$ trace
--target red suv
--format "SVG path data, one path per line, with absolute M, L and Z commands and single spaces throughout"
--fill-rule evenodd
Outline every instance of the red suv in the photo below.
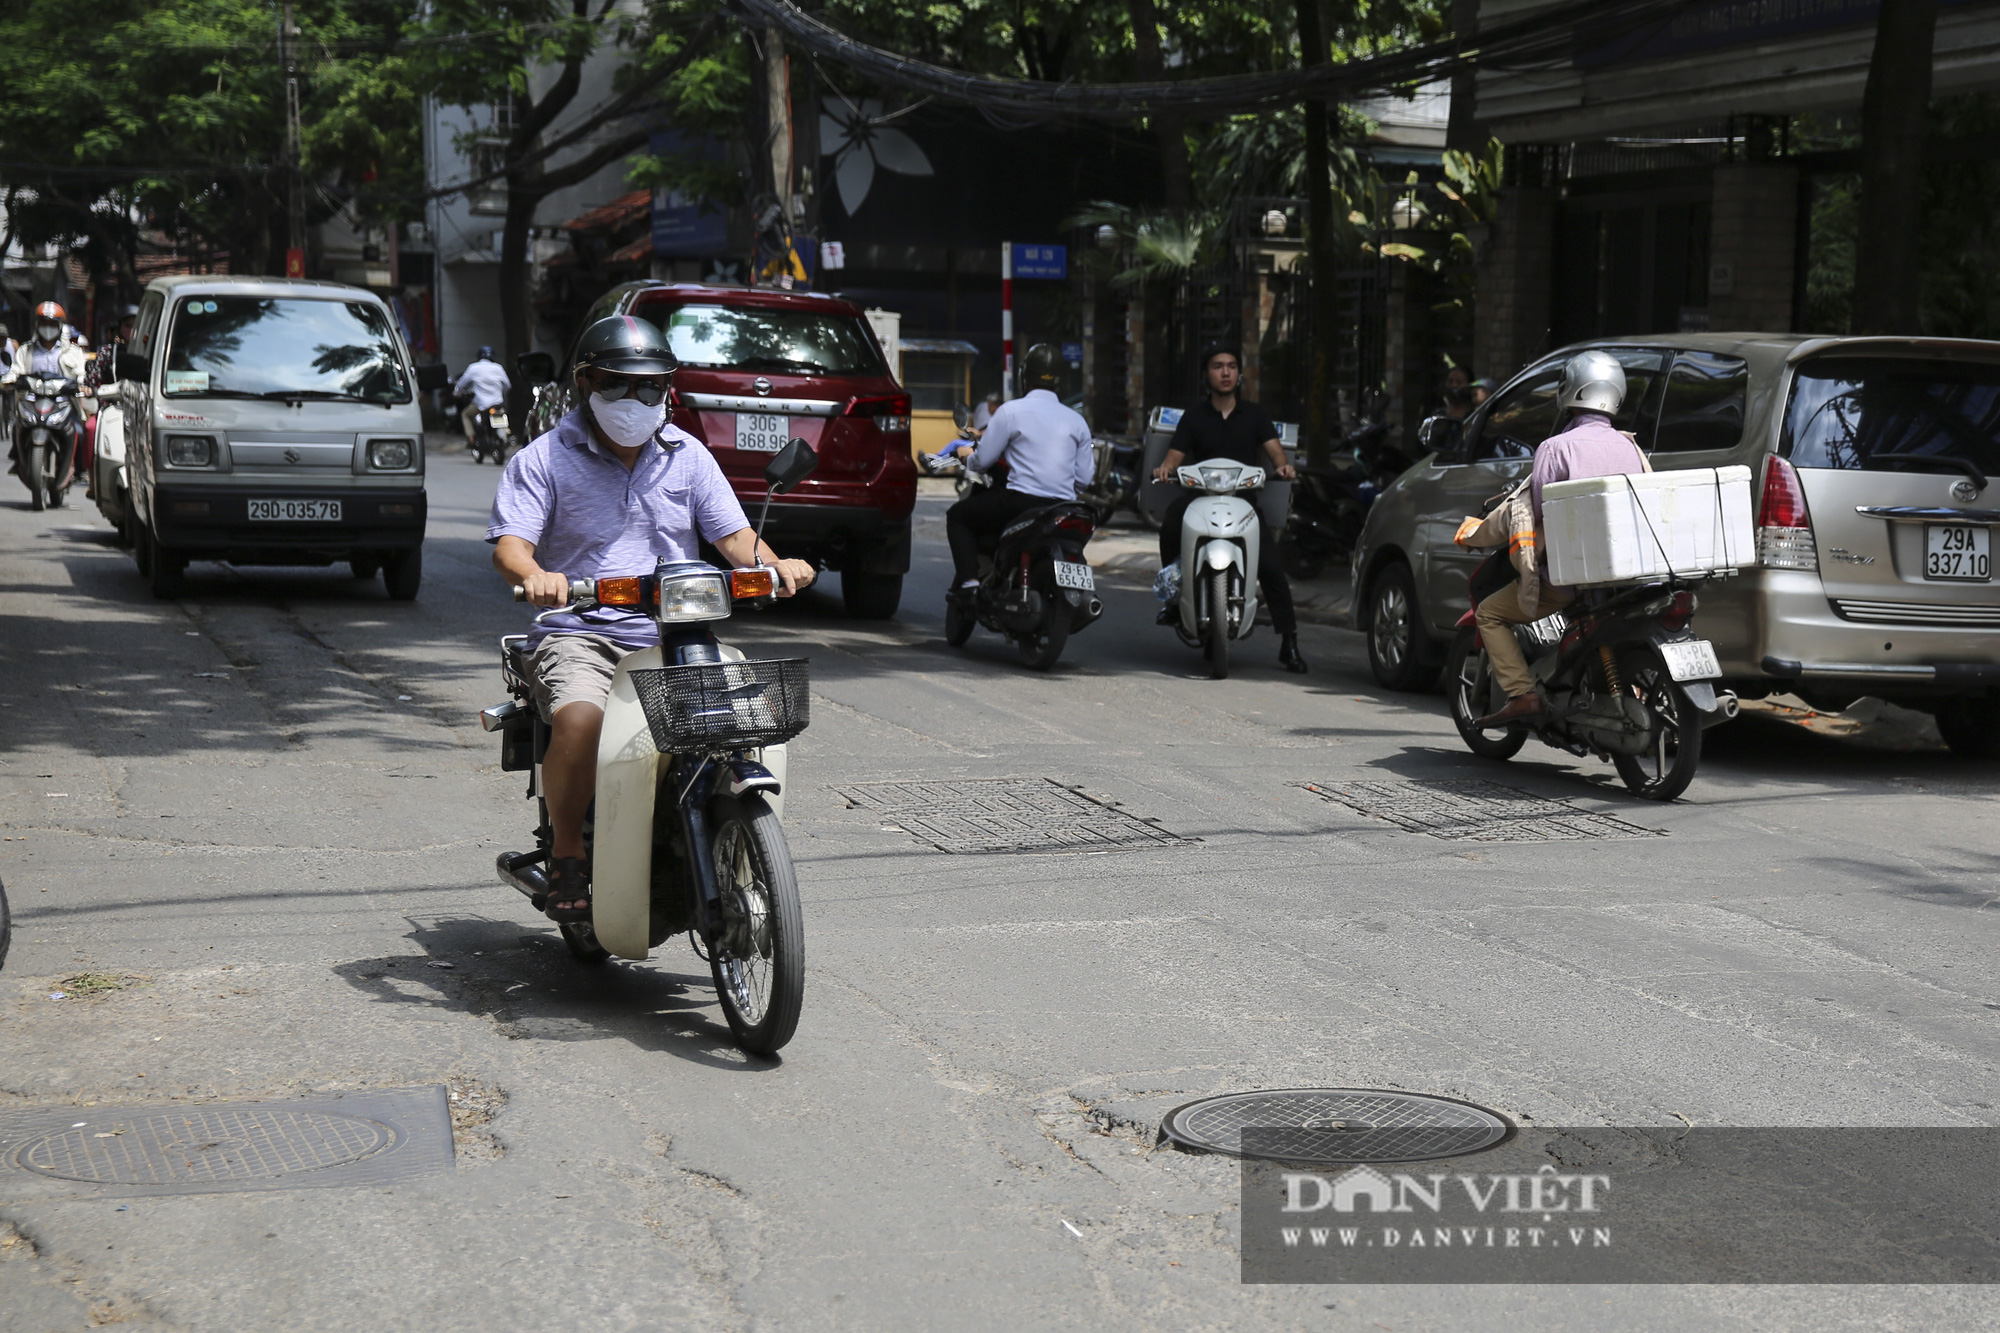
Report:
M 772 455 L 794 436 L 807 440 L 820 456 L 815 472 L 793 491 L 773 501 L 764 535 L 781 556 L 805 559 L 840 572 L 845 608 L 856 617 L 879 620 L 895 614 L 909 563 L 917 472 L 910 453 L 910 396 L 895 382 L 860 307 L 826 295 L 643 281 L 616 286 L 592 306 L 583 326 L 617 313 L 645 319 L 664 330 L 681 367 L 675 376 L 672 421 L 708 446 L 754 521 L 765 496 L 764 470 Z M 532 424 L 538 436 L 574 405 L 573 350 L 562 374 L 538 401 Z

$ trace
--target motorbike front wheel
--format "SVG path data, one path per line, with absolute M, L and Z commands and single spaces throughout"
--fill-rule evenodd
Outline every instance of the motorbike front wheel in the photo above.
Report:
M 1469 627 L 1460 630 L 1451 650 L 1446 671 L 1446 686 L 1452 718 L 1463 741 L 1472 752 L 1482 757 L 1505 761 L 1521 750 L 1527 739 L 1526 728 L 1517 725 L 1497 734 L 1480 730 L 1473 723 L 1500 705 L 1490 703 L 1496 694 L 1492 689 L 1488 659 L 1476 629 Z
M 1702 724 L 1681 686 L 1674 681 L 1659 653 L 1648 647 L 1630 647 L 1619 653 L 1623 690 L 1637 695 L 1655 723 L 1647 751 L 1640 755 L 1613 755 L 1614 765 L 1622 780 L 1634 794 L 1646 799 L 1669 802 L 1682 793 L 1692 781 L 1701 756 Z
M 737 799 L 718 798 L 711 806 L 715 830 L 711 846 L 721 909 L 721 931 L 709 951 L 712 974 L 726 1019 L 738 1044 L 751 1055 L 773 1055 L 793 1037 L 802 1007 L 804 967 L 802 915 L 791 856 L 779 819 L 761 796 L 753 794 Z
M 51 452 L 45 445 L 35 444 L 28 448 L 21 474 L 31 493 L 32 510 L 39 512 L 46 508 L 51 490 L 46 483 L 46 471 Z
M 1020 636 L 1015 641 L 1022 663 L 1032 669 L 1046 672 L 1054 666 L 1063 652 L 1070 631 L 1071 607 L 1059 591 L 1045 591 L 1043 595 L 1046 605 L 1041 624 L 1034 630 Z
M 1208 594 L 1208 621 L 1205 648 L 1211 679 L 1225 679 L 1228 672 L 1229 632 L 1228 611 L 1229 571 L 1225 568 L 1212 570 L 1209 575 Z

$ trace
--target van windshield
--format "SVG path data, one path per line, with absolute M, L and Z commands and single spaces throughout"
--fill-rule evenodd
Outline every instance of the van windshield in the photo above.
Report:
M 1795 377 L 1786 419 L 1785 452 L 1795 466 L 1851 470 L 1903 470 L 1924 467 L 1926 458 L 1970 464 L 1987 476 L 2000 475 L 2000 364 L 1956 363 L 1897 358 L 1821 358 L 1801 365 Z
M 163 391 L 167 397 L 225 397 L 287 399 L 352 400 L 387 404 L 410 402 L 411 394 L 394 337 L 383 312 L 371 303 L 325 299 L 206 294 L 175 298 L 173 325 L 163 375 Z
M 686 366 L 809 375 L 881 375 L 887 372 L 863 321 L 857 317 L 810 311 L 712 304 L 691 304 L 675 306 L 643 305 L 632 312 L 661 326 L 677 359 Z

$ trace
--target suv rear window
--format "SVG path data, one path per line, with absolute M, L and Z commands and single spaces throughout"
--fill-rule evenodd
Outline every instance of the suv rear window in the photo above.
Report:
M 864 321 L 856 317 L 808 311 L 713 304 L 686 304 L 677 306 L 641 305 L 632 314 L 658 324 L 666 335 L 676 358 L 685 365 L 703 368 L 827 375 L 884 375 L 888 372 Z
M 1897 470 L 1921 465 L 1920 459 L 1932 457 L 1968 462 L 1990 477 L 2000 473 L 2000 365 L 1953 363 L 1897 358 L 1821 358 L 1802 365 L 1794 376 L 1782 449 L 1796 466 L 1848 470 Z

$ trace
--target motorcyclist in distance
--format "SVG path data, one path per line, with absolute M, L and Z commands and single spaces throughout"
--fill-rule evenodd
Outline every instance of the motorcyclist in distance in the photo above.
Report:
M 470 396 L 471 402 L 462 410 L 461 417 L 468 448 L 475 442 L 475 414 L 501 404 L 511 390 L 511 381 L 504 368 L 492 359 L 492 347 L 481 345 L 476 359 L 468 366 L 455 383 L 453 391 L 456 397 Z

